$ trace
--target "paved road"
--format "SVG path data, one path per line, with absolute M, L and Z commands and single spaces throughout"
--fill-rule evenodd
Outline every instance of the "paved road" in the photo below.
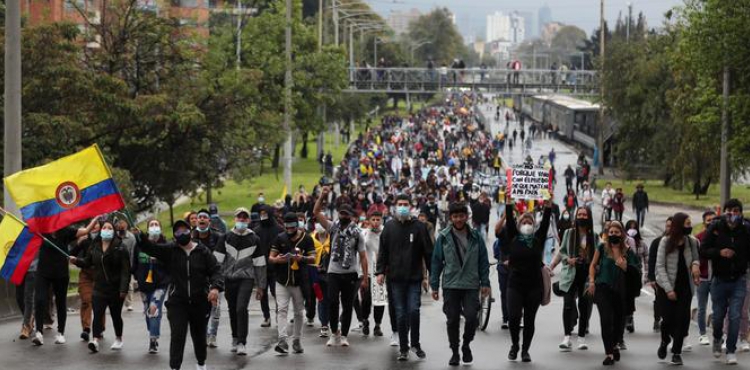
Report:
M 219 334 L 219 348 L 209 350 L 208 366 L 212 369 L 266 369 L 281 368 L 334 370 L 339 369 L 446 369 L 449 352 L 441 305 L 423 295 L 422 322 L 422 344 L 428 355 L 427 360 L 402 363 L 395 362 L 396 350 L 388 345 L 389 329 L 385 326 L 386 338 L 365 337 L 355 332 L 350 335 L 351 348 L 326 348 L 324 339 L 317 338 L 318 327 L 304 329 L 305 354 L 280 357 L 274 353 L 272 347 L 276 338 L 275 326 L 269 329 L 260 328 L 261 315 L 256 300 L 251 303 L 250 357 L 237 357 L 229 352 L 230 339 L 227 314 L 224 310 Z M 90 355 L 84 343 L 77 340 L 80 329 L 77 313 L 72 313 L 68 320 L 68 345 L 53 345 L 53 332 L 47 331 L 45 338 L 47 344 L 41 347 L 33 347 L 29 342 L 16 339 L 20 323 L 16 320 L 0 322 L 0 369 L 135 369 L 168 368 L 167 355 L 169 332 L 168 323 L 165 319 L 162 325 L 164 339 L 161 344 L 162 353 L 154 355 L 147 354 L 148 339 L 142 316 L 139 312 L 125 312 L 125 348 L 118 353 L 107 349 L 114 339 L 111 330 L 107 332 L 102 353 Z M 490 326 L 486 332 L 478 333 L 474 347 L 476 369 L 524 368 L 545 369 L 599 369 L 604 356 L 599 335 L 598 314 L 593 314 L 588 351 L 559 352 L 557 347 L 562 335 L 562 299 L 554 296 L 550 305 L 541 308 L 537 320 L 537 331 L 531 352 L 534 362 L 530 364 L 508 363 L 506 357 L 510 345 L 509 332 L 500 329 L 501 316 L 498 303 L 494 306 Z M 616 368 L 638 370 L 663 368 L 667 363 L 658 363 L 655 353 L 659 341 L 658 335 L 651 332 L 652 318 L 651 303 L 652 297 L 644 293 L 638 300 L 635 318 L 636 332 L 625 336 L 629 347 Z M 558 168 L 576 160 L 576 154 L 568 147 L 556 141 L 542 140 L 535 143 L 531 153 L 533 159 L 554 147 L 558 154 Z M 685 368 L 702 369 L 723 366 L 711 356 L 709 347 L 696 347 L 693 352 L 684 354 Z M 663 207 L 654 207 L 648 217 L 644 233 L 648 238 L 661 231 L 661 220 L 677 210 Z M 188 344 L 183 369 L 193 369 L 195 362 L 190 344 Z M 507 157 L 511 164 L 523 158 L 520 147 Z M 750 362 L 750 354 L 740 354 L 740 367 L 746 368 Z M 697 330 L 693 325 L 689 342 L 697 343 Z M 497 297 L 496 276 L 493 270 L 493 292 Z M 561 200 L 562 190 L 556 189 L 557 198 Z M 492 124 L 492 131 L 499 129 L 499 124 Z M 632 218 L 632 214 L 626 213 L 626 219 Z

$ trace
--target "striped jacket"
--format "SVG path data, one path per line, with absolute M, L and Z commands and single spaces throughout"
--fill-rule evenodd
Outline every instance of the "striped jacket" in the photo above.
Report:
M 258 246 L 261 238 L 250 229 L 239 235 L 236 230 L 232 230 L 220 238 L 213 253 L 216 257 L 217 261 L 222 265 L 222 270 L 225 280 L 234 280 L 249 279 L 254 280 L 259 288 L 265 289 L 267 282 L 267 266 L 266 257 Z

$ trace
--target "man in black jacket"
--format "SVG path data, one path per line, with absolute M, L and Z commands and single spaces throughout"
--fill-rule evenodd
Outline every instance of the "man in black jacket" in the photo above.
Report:
M 427 277 L 426 267 L 431 265 L 431 257 L 433 245 L 425 224 L 414 219 L 410 214 L 409 196 L 402 194 L 397 197 L 395 218 L 387 223 L 381 235 L 376 269 L 377 281 L 380 285 L 384 284 L 386 275 L 391 286 L 391 302 L 395 305 L 400 346 L 399 361 L 408 361 L 409 341 L 411 335 L 411 347 L 420 359 L 427 357 L 420 344 L 420 298 L 422 285 Z
M 146 238 L 141 238 L 140 247 L 143 252 L 155 258 L 165 265 L 172 280 L 169 292 L 169 299 L 165 304 L 168 309 L 168 316 L 171 331 L 170 350 L 170 369 L 181 369 L 187 333 L 189 326 L 199 370 L 206 370 L 205 362 L 207 355 L 206 331 L 211 306 L 217 304 L 219 292 L 223 290 L 223 279 L 220 266 L 212 252 L 206 247 L 192 241 L 190 224 L 182 220 L 177 220 L 172 228 L 175 242 L 163 244 L 154 244 Z
M 671 216 L 667 218 L 665 225 L 665 230 L 663 234 L 653 240 L 649 248 L 647 277 L 648 283 L 654 291 L 655 294 L 658 288 L 656 284 L 655 270 L 658 248 L 662 239 L 669 234 L 672 225 L 672 218 Z M 658 334 L 661 330 L 661 315 L 660 308 L 656 299 L 654 297 L 653 306 L 654 320 L 653 331 Z M 664 334 L 669 335 L 668 331 L 664 331 Z
M 643 226 L 645 219 L 645 215 L 648 210 L 649 206 L 649 201 L 648 194 L 644 190 L 643 184 L 638 184 L 636 188 L 637 189 L 633 196 L 632 201 L 633 209 L 636 214 L 638 225 Z
M 205 209 L 200 209 L 197 214 L 198 222 L 196 227 L 193 232 L 193 236 L 195 241 L 202 244 L 207 247 L 212 251 L 216 251 L 216 246 L 223 234 L 218 231 L 211 228 L 211 215 L 209 211 Z M 209 326 L 207 330 L 208 335 L 207 341 L 209 348 L 217 348 L 217 342 L 216 338 L 220 321 L 222 294 L 220 294 L 217 305 L 212 308 L 209 319 Z
M 274 208 L 265 204 L 259 211 L 259 226 L 253 229 L 260 239 L 259 244 L 259 248 L 266 257 L 267 261 L 270 253 L 271 246 L 276 237 L 284 231 L 275 220 Z M 276 298 L 275 284 L 267 284 L 265 288 L 264 293 L 261 298 L 261 308 L 264 319 L 261 325 L 263 327 L 270 327 L 271 323 L 271 318 L 269 300 L 269 292 L 272 297 Z M 270 282 L 274 282 L 274 276 L 273 269 L 266 269 L 267 276 L 266 281 Z
M 713 312 L 713 353 L 716 358 L 722 357 L 722 341 L 725 316 L 729 318 L 728 331 L 726 337 L 726 364 L 737 364 L 737 359 L 735 354 L 741 317 L 741 312 L 746 293 L 746 274 L 750 253 L 750 225 L 744 221 L 742 203 L 736 199 L 730 199 L 724 206 L 724 215 L 713 222 L 708 229 L 700 249 L 700 256 L 711 261 L 713 280 L 711 288 L 711 293 Z
M 472 225 L 485 239 L 487 236 L 491 210 L 491 204 L 486 193 L 482 192 L 478 200 L 471 203 L 472 217 Z

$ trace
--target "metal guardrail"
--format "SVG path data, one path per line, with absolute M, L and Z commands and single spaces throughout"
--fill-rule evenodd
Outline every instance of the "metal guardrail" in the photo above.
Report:
M 436 92 L 460 88 L 468 88 L 474 90 L 484 90 L 526 95 L 547 92 L 556 92 L 574 95 L 590 95 L 598 93 L 599 83 L 596 71 L 572 70 L 565 71 L 535 70 L 481 69 L 476 68 L 468 69 L 449 69 L 439 68 L 435 69 L 419 68 L 349 68 L 349 75 L 350 84 L 346 92 L 358 92 L 362 93 L 379 92 Z

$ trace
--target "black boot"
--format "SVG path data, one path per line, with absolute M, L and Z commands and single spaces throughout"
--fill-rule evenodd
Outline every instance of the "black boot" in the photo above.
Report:
M 459 353 L 457 348 L 452 348 L 452 356 L 449 361 L 449 366 L 456 366 L 460 365 L 460 358 Z
M 463 363 L 466 364 L 471 364 L 473 361 L 473 355 L 469 345 L 465 343 L 462 347 L 463 359 Z

